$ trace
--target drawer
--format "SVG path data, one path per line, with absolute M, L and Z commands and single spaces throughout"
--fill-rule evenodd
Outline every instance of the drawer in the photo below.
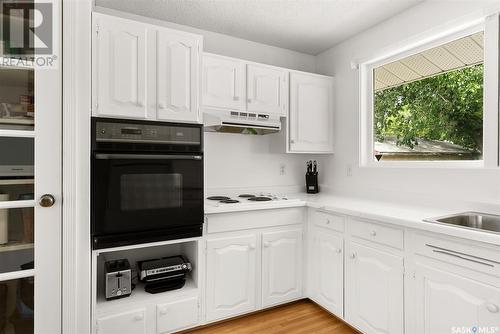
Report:
M 344 232 L 345 228 L 345 217 L 340 215 L 332 214 L 322 211 L 315 211 L 313 220 L 315 225 L 317 226 L 326 228 L 341 232 Z
M 415 233 L 415 253 L 421 255 L 438 260 L 470 269 L 476 272 L 480 272 L 500 277 L 500 247 L 483 247 L 477 242 L 473 243 L 463 240 L 458 240 L 441 238 L 426 234 Z
M 156 305 L 157 334 L 171 333 L 177 331 L 198 325 L 199 321 L 199 312 L 198 297 L 192 297 L 188 298 L 182 299 L 168 303 L 160 304 Z
M 376 223 L 363 221 L 351 220 L 350 225 L 351 235 L 360 238 L 381 244 L 399 249 L 404 249 L 404 233 L 402 229 L 395 228 L 380 224 Z

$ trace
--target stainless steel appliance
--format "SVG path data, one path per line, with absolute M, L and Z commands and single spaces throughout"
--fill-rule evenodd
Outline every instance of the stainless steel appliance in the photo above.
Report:
M 107 300 L 120 298 L 129 296 L 132 290 L 131 275 L 131 270 L 129 262 L 127 259 L 122 259 L 118 260 L 114 260 L 105 262 L 105 295 Z
M 190 262 L 184 256 L 178 255 L 180 256 L 173 256 L 156 259 L 146 260 L 137 262 L 139 280 L 145 284 L 144 291 L 151 293 L 157 293 L 182 288 L 186 281 L 186 276 L 192 269 Z
M 94 249 L 141 243 L 201 236 L 204 212 L 203 185 L 203 169 L 202 126 L 197 124 L 166 123 L 102 118 L 93 118 L 92 123 L 92 240 Z

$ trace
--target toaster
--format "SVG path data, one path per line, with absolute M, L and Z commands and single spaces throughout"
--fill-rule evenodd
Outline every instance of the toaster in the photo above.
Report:
M 115 299 L 130 296 L 132 288 L 131 275 L 131 270 L 129 262 L 127 259 L 119 259 L 105 262 L 105 295 L 107 300 Z

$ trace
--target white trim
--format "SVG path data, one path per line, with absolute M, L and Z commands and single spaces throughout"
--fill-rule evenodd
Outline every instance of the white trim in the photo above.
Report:
M 0 281 L 3 282 L 8 280 L 21 279 L 19 278 L 34 277 L 35 275 L 35 271 L 34 269 L 30 269 L 28 270 L 24 270 L 12 272 L 4 273 L 0 273 Z
M 35 207 L 36 203 L 35 200 L 16 200 L 14 201 L 4 201 L 0 202 L 0 209 L 13 209 L 22 208 Z
M 10 130 L 0 129 L 0 137 L 17 137 L 30 138 L 34 138 L 35 136 L 35 131 L 29 130 Z
M 90 147 L 91 79 L 91 24 L 92 0 L 64 1 L 63 12 L 63 111 L 63 191 L 64 195 L 63 212 L 63 259 L 62 284 L 63 298 L 62 333 L 75 334 L 91 333 L 91 275 L 90 224 L 89 216 L 90 212 L 89 198 L 90 184 Z
M 429 34 L 420 40 L 395 47 L 384 55 L 380 54 L 371 59 L 359 64 L 359 76 L 360 134 L 359 159 L 361 167 L 424 168 L 462 168 L 466 169 L 487 168 L 497 168 L 499 156 L 498 133 L 498 52 L 498 15 L 493 15 L 487 18 L 476 19 L 451 28 L 439 29 L 433 34 Z M 485 44 L 484 104 L 483 109 L 484 117 L 483 122 L 484 126 L 483 135 L 483 160 L 473 161 L 447 161 L 443 160 L 433 161 L 374 161 L 373 156 L 374 145 L 373 120 L 373 75 L 373 69 L 394 61 L 478 32 L 484 31 L 485 37 Z

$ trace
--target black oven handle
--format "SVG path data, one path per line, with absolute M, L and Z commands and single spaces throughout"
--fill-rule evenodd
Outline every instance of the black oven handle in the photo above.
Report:
M 170 160 L 174 159 L 191 160 L 202 160 L 202 155 L 164 155 L 142 154 L 115 154 L 99 153 L 95 155 L 95 159 L 102 160 L 122 159 L 139 160 Z

